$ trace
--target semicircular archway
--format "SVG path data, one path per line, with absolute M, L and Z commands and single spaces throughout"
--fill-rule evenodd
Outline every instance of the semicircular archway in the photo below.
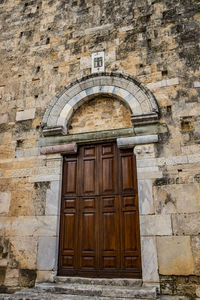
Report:
M 81 78 L 66 86 L 60 94 L 52 99 L 44 115 L 42 122 L 43 133 L 45 136 L 61 134 L 67 134 L 68 124 L 74 112 L 84 103 L 94 97 L 101 95 L 108 95 L 117 98 L 130 108 L 131 114 L 138 119 L 142 118 L 157 117 L 159 111 L 157 103 L 152 93 L 140 82 L 131 76 L 120 73 L 115 73 L 111 72 L 109 73 L 96 73 Z

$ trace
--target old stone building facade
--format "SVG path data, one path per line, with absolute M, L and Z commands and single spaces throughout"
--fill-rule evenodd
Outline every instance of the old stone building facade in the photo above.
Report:
M 154 285 L 158 287 L 162 295 L 181 296 L 200 297 L 200 107 L 199 103 L 200 83 L 199 74 L 200 44 L 200 2 L 196 0 L 112 0 L 0 0 L 0 104 L 0 241 L 0 292 L 13 291 L 17 288 L 34 286 L 35 282 L 52 281 L 57 274 L 58 264 L 60 221 L 63 169 L 63 153 L 77 153 L 82 145 L 90 145 L 114 143 L 119 150 L 132 149 L 136 157 L 139 212 L 141 261 L 141 270 L 143 282 L 147 285 Z M 100 61 L 93 59 L 93 54 L 103 53 Z M 95 62 L 98 69 L 93 70 Z

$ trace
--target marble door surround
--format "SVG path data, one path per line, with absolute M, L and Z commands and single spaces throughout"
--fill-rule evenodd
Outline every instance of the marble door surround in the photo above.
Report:
M 56 234 L 39 238 L 37 266 L 38 272 L 37 281 L 48 280 L 52 280 L 57 271 L 57 265 L 59 234 L 59 221 L 62 175 L 62 154 L 76 152 L 78 144 L 83 142 L 81 139 L 81 133 L 77 141 L 70 140 L 70 135 L 67 134 L 67 125 L 74 111 L 90 98 L 100 94 L 108 94 L 112 96 L 120 98 L 130 108 L 132 113 L 133 131 L 128 136 L 120 135 L 118 130 L 115 137 L 111 131 L 112 137 L 116 140 L 118 148 L 133 148 L 137 163 L 138 192 L 139 202 L 142 267 L 143 282 L 147 284 L 159 284 L 156 238 L 159 230 L 159 219 L 151 218 L 155 214 L 153 200 L 153 194 L 152 189 L 154 180 L 158 178 L 162 178 L 162 172 L 160 171 L 156 156 L 156 145 L 159 141 L 159 135 L 153 133 L 138 136 L 134 129 L 138 126 L 143 126 L 148 127 L 158 123 L 159 115 L 159 110 L 155 99 L 151 92 L 139 82 L 135 79 L 127 75 L 116 73 L 98 73 L 80 79 L 64 88 L 63 92 L 54 98 L 51 102 L 45 113 L 42 123 L 42 127 L 43 137 L 37 142 L 40 148 L 41 156 L 47 161 L 47 165 L 55 165 L 60 169 L 60 173 L 49 179 L 51 188 L 47 190 L 45 216 L 55 216 L 57 225 Z M 88 141 L 95 141 L 95 138 L 90 137 Z M 58 142 L 61 137 L 62 145 Z M 66 138 L 66 143 L 62 140 Z M 105 140 L 109 141 L 109 137 Z

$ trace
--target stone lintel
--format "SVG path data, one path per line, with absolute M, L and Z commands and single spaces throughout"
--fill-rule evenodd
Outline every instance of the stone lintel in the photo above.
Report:
M 99 141 L 114 140 L 118 138 L 118 137 L 129 136 L 134 136 L 134 131 L 132 127 L 129 128 L 117 129 L 100 131 L 85 133 L 74 134 L 62 136 L 52 136 L 46 137 L 39 139 L 38 144 L 38 146 L 48 146 L 65 144 L 72 143 L 89 143 Z
M 117 140 L 117 144 L 118 148 L 132 148 L 137 145 L 145 144 L 149 144 L 158 142 L 158 135 L 148 135 L 146 136 L 136 136 L 132 137 L 118 138 Z
M 75 143 L 71 144 L 66 144 L 53 146 L 49 146 L 41 147 L 40 152 L 42 154 L 46 154 L 61 153 L 65 153 L 70 154 L 77 153 L 77 144 Z
M 151 112 L 153 113 L 138 115 L 133 115 L 131 116 L 131 120 L 132 122 L 134 127 L 136 126 L 140 126 L 144 124 L 145 125 L 155 123 L 159 122 L 158 121 L 158 113 L 156 112 Z
M 143 124 L 141 123 L 140 125 L 134 126 L 134 131 L 136 136 L 152 135 L 157 134 L 161 134 L 168 133 L 168 129 L 166 124 L 160 123 L 155 123 Z
M 58 126 L 56 127 L 45 127 L 42 132 L 43 132 L 43 135 L 46 136 L 55 136 L 62 135 L 66 134 L 66 133 L 63 126 Z

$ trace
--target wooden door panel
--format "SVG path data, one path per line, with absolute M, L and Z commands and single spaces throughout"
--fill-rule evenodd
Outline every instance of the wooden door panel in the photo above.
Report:
M 82 237 L 81 250 L 82 252 L 87 251 L 87 252 L 91 251 L 95 251 L 95 215 L 96 214 L 92 213 L 84 212 L 86 213 L 82 213 L 81 220 L 81 233 Z
M 119 227 L 118 204 L 118 197 L 105 196 L 101 198 L 101 208 L 100 210 L 101 214 L 100 218 L 102 226 L 101 225 L 100 240 L 100 253 L 102 254 L 101 263 L 101 267 L 106 269 L 109 268 L 119 269 L 120 265 L 120 259 L 119 246 L 120 242 L 119 231 Z
M 84 158 L 88 157 L 92 157 L 95 158 L 96 156 L 96 147 L 94 146 L 84 146 L 84 152 L 83 156 Z
M 60 259 L 61 261 L 59 264 L 61 263 L 63 267 L 66 267 L 71 269 L 75 267 L 75 256 L 76 240 L 74 237 L 76 236 L 77 220 L 78 222 L 77 213 L 77 199 L 73 197 L 67 198 L 69 197 L 64 196 L 63 198 L 62 205 L 61 222 L 61 226 L 63 229 L 60 236 L 60 242 L 62 245 L 62 254 Z
M 99 168 L 100 182 L 99 180 L 100 188 L 100 194 L 113 194 L 117 193 L 117 173 L 116 154 L 116 150 L 113 144 L 107 144 L 109 145 L 104 145 L 100 146 L 100 157 Z
M 72 210 L 70 209 L 75 210 L 76 206 L 76 199 L 74 198 L 64 198 L 64 202 L 63 200 L 64 204 L 64 210 L 67 211 Z
M 124 259 L 124 266 L 126 269 L 130 269 L 134 270 L 133 269 L 137 270 L 137 268 L 139 273 L 140 269 L 140 258 L 136 256 L 132 256 L 134 255 L 130 256 L 126 256 Z
M 117 244 L 115 232 L 116 232 L 116 216 L 114 212 L 107 212 L 103 213 L 103 248 L 104 252 L 107 251 L 115 251 L 116 249 Z
M 79 195 L 84 195 L 91 194 L 95 195 L 98 193 L 97 188 L 97 160 L 97 150 L 95 146 L 85 146 L 81 149 L 80 153 L 79 166 L 80 175 L 81 175 L 79 184 L 80 188 Z
M 62 266 L 68 268 L 72 269 L 74 266 L 74 255 L 63 255 L 62 258 Z
M 102 148 L 102 154 L 103 156 L 108 155 L 114 155 L 114 145 L 112 144 L 106 144 L 101 146 Z
M 77 156 L 69 156 L 64 159 L 63 176 L 63 185 L 61 215 L 61 225 L 59 259 L 59 275 L 70 275 L 104 277 L 132 277 L 137 278 L 141 277 L 140 241 L 139 234 L 139 225 L 136 170 L 136 164 L 132 149 L 124 150 L 119 150 L 114 142 L 105 144 L 87 145 L 79 147 L 79 151 Z
M 124 209 L 131 209 L 129 208 L 136 209 L 137 207 L 137 199 L 135 195 L 131 196 L 133 195 L 129 196 L 128 195 L 123 197 L 122 198 L 122 204 Z
M 113 158 L 103 158 L 102 161 L 102 166 L 103 170 L 102 175 L 102 184 L 103 182 L 102 188 L 102 192 L 105 193 L 114 193 L 114 165 Z
M 77 159 L 73 159 L 71 160 L 67 160 L 64 165 L 64 175 L 65 181 L 63 185 L 63 190 L 64 194 L 76 194 L 77 192 Z M 68 178 L 71 180 L 66 180 L 66 178 Z
M 90 193 L 95 194 L 95 185 L 96 181 L 95 174 L 95 160 L 91 159 L 92 160 L 84 160 L 83 163 L 83 194 L 86 194 Z
M 129 149 L 120 153 L 120 160 L 121 178 L 120 177 L 121 185 L 121 192 L 124 193 L 136 193 L 137 188 L 136 169 L 136 164 L 134 155 L 131 153 L 130 149 Z
M 136 222 L 137 218 L 136 213 L 135 211 L 130 211 L 128 212 L 123 212 L 122 215 L 122 220 L 123 228 L 122 230 L 124 234 L 123 235 L 123 248 L 125 252 L 128 251 L 135 251 L 137 250 L 137 246 L 136 229 Z
M 97 230 L 97 221 L 96 223 L 97 215 L 97 198 L 93 197 L 87 198 L 89 197 L 85 198 L 80 198 L 80 223 L 79 232 L 80 250 L 79 254 L 80 260 L 80 268 L 85 269 L 83 268 L 90 269 L 95 269 L 95 268 L 97 261 L 97 238 L 96 234 Z
M 64 215 L 64 235 L 65 237 L 63 245 L 63 250 L 66 251 L 71 250 L 73 251 L 75 246 L 75 242 L 74 238 L 75 234 L 75 213 L 69 213 Z

